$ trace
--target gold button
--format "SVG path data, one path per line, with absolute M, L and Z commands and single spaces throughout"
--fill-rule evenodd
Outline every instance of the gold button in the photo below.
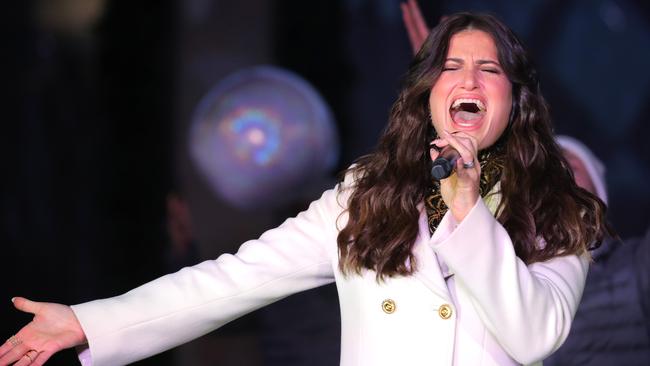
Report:
M 396 310 L 396 306 L 395 302 L 391 299 L 387 299 L 382 302 L 382 309 L 385 313 L 390 314 L 391 314 Z
M 451 306 L 447 304 L 444 304 L 440 306 L 438 310 L 439 316 L 443 319 L 448 319 L 450 318 L 452 314 L 452 310 Z

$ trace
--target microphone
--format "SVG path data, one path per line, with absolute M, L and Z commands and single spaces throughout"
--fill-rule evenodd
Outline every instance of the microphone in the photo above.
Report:
M 432 165 L 431 172 L 432 177 L 436 180 L 444 179 L 450 176 L 454 170 L 458 159 L 460 155 L 457 150 L 450 145 L 446 145 L 440 152 L 437 158 L 433 161 Z

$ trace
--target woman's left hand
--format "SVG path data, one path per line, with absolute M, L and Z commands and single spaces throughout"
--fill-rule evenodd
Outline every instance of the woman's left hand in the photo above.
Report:
M 36 302 L 20 297 L 12 299 L 17 309 L 25 312 L 34 314 L 33 320 L 22 328 L 22 329 L 0 346 L 0 366 L 4 366 L 12 364 L 16 366 L 41 366 L 55 353 L 67 348 L 71 348 L 87 342 L 86 336 L 75 314 L 69 306 L 53 303 Z
M 455 169 L 451 176 L 440 181 L 442 198 L 457 222 L 461 222 L 477 202 L 479 195 L 479 188 L 481 168 L 478 159 L 478 142 L 474 137 L 462 132 L 458 132 L 451 134 L 445 131 L 442 137 L 432 142 L 440 148 L 450 145 L 459 152 L 460 158 L 457 160 Z M 439 153 L 436 149 L 431 149 L 431 156 L 432 160 L 436 159 Z

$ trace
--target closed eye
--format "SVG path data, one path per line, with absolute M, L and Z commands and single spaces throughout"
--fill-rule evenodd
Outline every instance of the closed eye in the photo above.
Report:
M 496 74 L 500 74 L 500 70 L 496 69 L 483 69 L 482 71 L 491 73 Z

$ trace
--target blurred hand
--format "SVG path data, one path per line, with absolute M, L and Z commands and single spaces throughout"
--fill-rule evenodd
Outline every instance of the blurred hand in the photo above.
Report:
M 445 146 L 450 145 L 458 151 L 461 157 L 457 161 L 454 173 L 447 178 L 440 181 L 442 198 L 457 222 L 461 222 L 477 202 L 479 195 L 479 188 L 481 168 L 478 159 L 478 144 L 475 138 L 462 132 L 458 132 L 451 134 L 445 131 L 442 137 L 431 142 L 441 148 Z M 436 149 L 431 149 L 430 152 L 432 160 L 436 159 L 439 153 Z M 473 166 L 466 168 L 464 164 L 473 164 Z
M 425 21 L 416 0 L 409 0 L 400 4 L 402 12 L 403 19 L 414 54 L 417 53 L 428 36 L 430 32 L 430 30 Z
M 182 198 L 179 194 L 172 192 L 167 195 L 166 203 L 167 209 L 167 229 L 175 253 L 183 253 L 187 252 L 194 239 L 194 235 L 190 210 L 186 200 Z
M 34 302 L 24 298 L 16 297 L 14 301 L 14 306 L 21 311 L 34 314 L 34 319 L 0 347 L 0 366 L 8 365 L 15 362 L 15 366 L 33 365 L 38 366 L 42 365 L 55 353 L 61 350 L 81 345 L 87 342 L 86 337 L 73 311 L 69 306 L 51 303 Z

